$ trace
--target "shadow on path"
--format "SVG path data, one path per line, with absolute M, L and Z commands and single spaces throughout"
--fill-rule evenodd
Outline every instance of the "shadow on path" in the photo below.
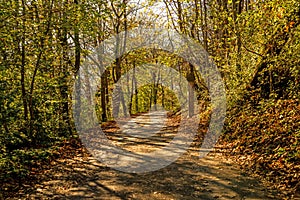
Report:
M 36 183 L 28 185 L 23 185 L 22 189 L 10 199 L 100 199 L 110 200 L 119 199 L 139 199 L 143 200 L 174 199 L 182 200 L 202 199 L 207 200 L 214 199 L 244 199 L 248 200 L 253 199 L 279 199 L 279 194 L 263 186 L 260 181 L 244 173 L 235 165 L 225 160 L 220 153 L 213 152 L 203 159 L 199 159 L 198 154 L 199 148 L 199 144 L 193 144 L 187 152 L 175 162 L 166 167 L 159 170 L 147 173 L 137 174 L 121 172 L 107 167 L 103 164 L 96 160 L 84 150 L 71 157 L 58 159 L 52 162 L 51 166 L 36 176 L 40 177 Z M 117 145 L 124 147 L 132 151 L 136 150 L 142 152 L 156 149 L 167 144 L 176 132 L 178 125 L 174 120 L 165 127 L 161 127 L 161 132 L 146 138 L 141 138 L 136 135 L 130 135 L 122 133 L 114 126 L 106 127 L 106 132 L 109 138 Z

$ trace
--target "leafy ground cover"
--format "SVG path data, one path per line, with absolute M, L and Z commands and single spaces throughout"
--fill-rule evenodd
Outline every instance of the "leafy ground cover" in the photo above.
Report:
M 246 107 L 242 109 L 237 109 L 235 113 L 227 120 L 226 131 L 223 138 L 223 144 L 232 150 L 227 155 L 235 159 L 244 169 L 249 170 L 265 178 L 277 188 L 287 194 L 299 195 L 300 191 L 300 116 L 299 112 L 300 108 L 299 100 L 272 100 L 268 101 L 261 101 L 258 105 Z

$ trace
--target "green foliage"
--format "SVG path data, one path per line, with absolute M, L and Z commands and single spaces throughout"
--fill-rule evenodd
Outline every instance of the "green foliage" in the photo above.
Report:
M 12 178 L 17 178 L 22 179 L 26 177 L 31 172 L 32 168 L 36 168 L 43 167 L 40 165 L 46 164 L 49 159 L 54 156 L 55 148 L 44 148 L 34 149 L 36 148 L 28 149 L 29 148 L 21 149 L 19 149 L 21 148 L 10 151 L 2 151 L 3 149 L 1 151 L 0 162 L 0 175 L 0 180 L 4 181 L 8 181 Z
M 71 97 L 74 78 L 84 57 L 109 36 L 142 24 L 153 25 L 153 21 L 144 21 L 148 18 L 137 19 L 136 9 L 132 1 L 97 1 L 93 0 L 73 1 L 59 0 L 43 1 L 19 1 L 7 0 L 0 3 L 0 160 L 1 174 L 25 176 L 36 162 L 47 159 L 51 154 L 50 147 L 55 146 L 56 142 L 75 134 L 72 116 L 72 101 Z M 299 144 L 300 135 L 299 126 L 299 115 L 295 112 L 299 110 L 300 72 L 300 6 L 298 0 L 242 1 L 202 1 L 178 0 L 176 1 L 165 1 L 168 11 L 169 19 L 167 27 L 173 26 L 176 30 L 200 42 L 216 62 L 225 81 L 228 100 L 229 117 L 226 128 L 228 135 L 228 141 L 235 142 L 237 151 L 253 155 L 252 160 L 264 169 L 271 170 L 273 174 L 279 173 L 278 177 L 288 174 L 288 167 L 296 170 L 300 155 Z M 159 63 L 176 70 L 186 77 L 192 77 L 198 100 L 209 101 L 208 92 L 199 73 L 191 70 L 190 65 L 180 58 L 163 51 L 152 49 L 140 49 L 126 54 L 110 67 L 102 78 L 104 85 L 101 85 L 105 92 L 96 95 L 96 110 L 100 121 L 112 120 L 111 94 L 119 76 L 136 67 L 146 63 L 153 64 Z M 174 93 L 168 88 L 151 84 L 138 88 L 137 94 L 127 98 L 131 104 L 131 114 L 147 111 L 155 102 L 164 106 L 167 110 L 176 111 L 180 108 Z M 291 187 L 295 185 L 295 178 L 289 175 L 286 180 Z M 83 113 L 87 121 L 90 113 Z
M 165 110 L 175 112 L 180 109 L 180 105 L 175 94 L 170 89 L 163 86 L 159 85 L 159 87 L 152 85 L 144 85 L 144 86 L 138 89 L 138 95 L 134 95 L 132 100 L 133 104 L 132 107 L 133 109 L 131 113 L 134 114 L 146 112 L 148 112 L 150 108 L 149 106 L 154 104 L 152 96 L 154 88 L 155 89 L 157 90 L 157 104 L 163 107 L 164 107 Z M 133 108 L 136 108 L 135 101 L 137 97 L 140 100 L 138 101 L 139 105 L 137 107 L 140 109 L 137 111 Z
M 246 101 L 255 96 L 255 98 L 271 98 L 294 99 L 299 97 L 299 57 L 300 53 L 299 44 L 299 2 L 295 0 L 282 1 L 272 0 L 273 1 L 253 2 L 251 0 L 249 5 L 241 5 L 242 10 L 239 9 L 235 10 L 232 2 L 226 5 L 221 5 L 215 1 L 210 1 L 211 11 L 211 18 L 207 23 L 211 23 L 214 29 L 208 51 L 212 54 L 222 73 L 227 87 L 228 101 L 229 108 Z M 249 90 L 251 94 L 247 94 Z
M 47 159 L 47 148 L 66 137 L 69 137 L 73 128 L 70 117 L 72 79 L 76 70 L 74 68 L 75 52 L 74 43 L 70 37 L 73 33 L 80 16 L 79 12 L 83 11 L 84 4 L 82 10 L 72 3 L 65 1 L 18 1 L 9 1 L 1 2 L 0 41 L 0 117 L 1 174 L 11 174 L 23 176 L 31 163 L 41 158 Z M 80 24 L 77 26 L 91 26 L 88 22 L 85 24 Z

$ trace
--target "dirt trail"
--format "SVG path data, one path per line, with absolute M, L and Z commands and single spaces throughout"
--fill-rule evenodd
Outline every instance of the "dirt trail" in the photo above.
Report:
M 198 153 L 199 149 L 199 145 L 193 144 L 188 151 L 175 162 L 168 166 L 157 171 L 139 174 L 121 172 L 107 167 L 96 160 L 84 150 L 75 152 L 74 155 L 67 158 L 61 158 L 55 161 L 42 172 L 36 175 L 39 179 L 33 184 L 23 185 L 22 189 L 10 199 L 102 199 L 109 200 L 126 199 L 157 200 L 164 199 L 169 200 L 173 199 L 184 200 L 202 199 L 207 200 L 214 199 L 243 199 L 247 200 L 262 199 L 279 199 L 279 194 L 265 187 L 259 180 L 248 175 L 242 172 L 237 165 L 232 164 L 223 157 L 221 153 L 213 152 L 203 159 L 199 159 Z M 140 152 L 153 150 L 168 142 L 172 136 L 177 125 L 173 122 L 162 129 L 161 133 L 151 137 L 137 138 L 140 133 L 130 134 L 121 133 L 112 125 L 106 127 L 107 136 L 117 145 L 125 147 L 129 150 Z M 155 123 L 160 122 L 156 120 L 151 121 Z M 147 122 L 144 118 L 142 121 Z

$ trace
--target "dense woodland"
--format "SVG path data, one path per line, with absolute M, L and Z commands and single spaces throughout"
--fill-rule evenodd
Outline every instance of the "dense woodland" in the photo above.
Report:
M 0 164 L 1 180 L 22 179 L 27 177 L 32 167 L 36 167 L 57 155 L 56 150 L 62 142 L 77 137 L 73 115 L 72 95 L 77 74 L 82 64 L 93 51 L 106 39 L 120 33 L 137 27 L 175 29 L 178 33 L 188 36 L 203 46 L 218 67 L 225 84 L 227 99 L 227 114 L 224 132 L 220 143 L 231 150 L 229 156 L 235 157 L 247 169 L 251 169 L 276 184 L 283 190 L 300 191 L 300 117 L 299 113 L 300 77 L 300 2 L 296 0 L 170 0 L 155 1 L 105 0 L 1 0 L 0 9 L 0 142 Z M 190 64 L 181 58 L 168 52 L 151 49 L 138 49 L 118 58 L 102 75 L 99 90 L 95 95 L 98 118 L 101 123 L 113 120 L 112 95 L 113 85 L 128 71 L 146 63 L 161 63 L 180 72 L 192 85 L 199 102 L 209 107 L 209 95 L 200 73 Z M 179 112 L 180 107 L 172 90 L 156 83 L 160 78 L 160 74 L 153 74 L 153 83 L 136 89 L 135 95 L 121 98 L 117 115 L 128 112 L 132 115 L 149 111 L 152 105 L 160 105 L 174 114 Z M 120 49 L 125 48 L 127 40 L 120 40 Z M 128 83 L 134 84 L 136 77 L 128 77 Z M 124 100 L 131 103 L 124 107 Z

